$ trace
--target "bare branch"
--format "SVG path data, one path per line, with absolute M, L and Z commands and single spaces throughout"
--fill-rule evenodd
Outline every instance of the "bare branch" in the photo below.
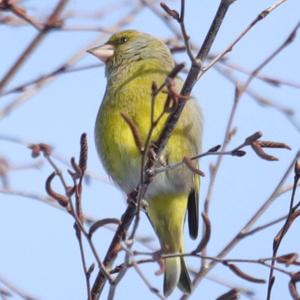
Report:
M 10 69 L 9 69 L 0 82 L 0 93 L 8 83 L 17 72 L 24 63 L 29 56 L 39 45 L 43 40 L 45 36 L 55 25 L 59 18 L 64 8 L 68 1 L 69 0 L 60 0 L 57 4 L 52 12 L 48 18 L 44 27 L 34 38 L 24 51 L 22 53 Z

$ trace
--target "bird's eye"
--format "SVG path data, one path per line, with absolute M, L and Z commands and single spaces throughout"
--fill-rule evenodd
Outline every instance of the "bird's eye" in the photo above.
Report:
M 128 38 L 126 37 L 121 37 L 118 41 L 119 44 L 123 44 L 127 42 L 128 40 Z

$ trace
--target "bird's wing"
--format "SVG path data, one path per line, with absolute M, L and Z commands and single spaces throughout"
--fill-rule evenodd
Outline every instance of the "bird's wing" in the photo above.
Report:
M 188 209 L 187 207 L 188 215 L 188 221 L 189 233 L 191 237 L 191 238 L 196 239 L 198 235 L 199 223 L 199 195 L 200 179 L 199 175 L 194 174 L 194 183 L 188 197 Z

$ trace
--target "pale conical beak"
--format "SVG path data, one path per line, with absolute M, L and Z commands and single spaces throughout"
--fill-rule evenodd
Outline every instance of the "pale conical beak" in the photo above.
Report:
M 114 56 L 115 49 L 112 45 L 106 44 L 92 48 L 86 51 L 89 53 L 95 56 L 100 59 L 103 63 L 106 63 L 108 59 L 109 59 Z

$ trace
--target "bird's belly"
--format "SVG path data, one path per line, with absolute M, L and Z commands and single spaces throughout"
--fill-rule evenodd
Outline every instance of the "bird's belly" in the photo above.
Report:
M 127 131 L 125 127 L 121 130 L 115 126 L 110 127 L 115 129 L 113 130 L 108 130 L 100 135 L 96 135 L 96 144 L 103 164 L 107 172 L 112 178 L 115 183 L 126 193 L 129 193 L 135 189 L 141 180 L 141 155 L 137 148 L 133 139 L 131 131 Z M 146 193 L 145 198 L 152 198 L 157 195 L 166 194 L 174 194 L 183 192 L 189 189 L 190 183 L 187 187 L 187 178 L 192 174 L 187 174 L 186 168 L 179 168 L 176 170 L 172 170 L 158 174 L 154 177 L 149 186 Z
M 140 179 L 141 156 L 136 146 L 130 130 L 127 125 L 122 122 L 120 114 L 116 115 L 110 114 L 109 119 L 102 115 L 97 120 L 95 130 L 95 138 L 97 149 L 104 167 L 115 183 L 126 193 L 131 192 L 137 185 Z M 100 110 L 99 114 L 101 114 Z
M 141 180 L 141 163 L 142 157 L 134 139 L 132 131 L 121 116 L 120 112 L 127 112 L 121 107 L 116 108 L 105 103 L 101 107 L 98 115 L 95 130 L 95 137 L 97 149 L 107 173 L 111 176 L 113 180 L 125 193 L 129 193 L 135 189 Z M 149 186 L 145 198 L 151 198 L 161 194 L 174 194 L 187 192 L 191 187 L 193 174 L 185 167 L 181 167 L 167 172 L 160 173 L 154 177 Z M 169 163 L 179 162 L 184 155 L 188 153 L 184 146 L 188 141 L 185 135 L 181 134 L 177 134 L 170 138 L 172 144 L 174 149 L 171 152 L 167 144 L 165 152 L 170 160 Z M 140 136 L 144 141 L 149 130 L 148 106 L 143 110 L 139 110 L 135 107 L 140 113 L 141 111 L 147 116 L 137 120 L 137 124 Z M 128 115 L 135 114 L 131 111 Z M 165 160 L 163 155 L 162 160 Z

